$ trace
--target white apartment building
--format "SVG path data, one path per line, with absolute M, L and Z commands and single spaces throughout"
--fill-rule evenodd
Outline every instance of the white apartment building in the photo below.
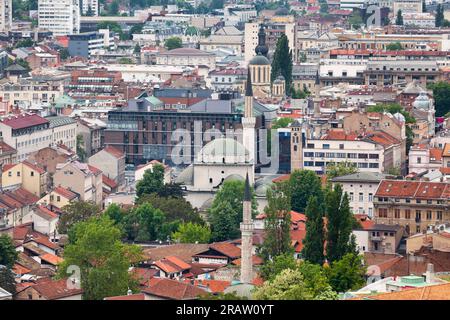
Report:
M 0 32 L 6 32 L 11 30 L 12 26 L 12 0 L 0 0 Z
M 50 31 L 57 36 L 63 35 L 78 34 L 80 30 L 80 15 L 79 0 L 38 0 L 38 22 L 39 28 Z
M 36 114 L 23 114 L 16 116 L 11 116 L 0 121 L 0 134 L 5 142 L 17 150 L 17 161 L 23 161 L 31 154 L 43 148 L 56 145 L 61 142 L 72 148 L 76 148 L 76 122 L 71 119 L 67 122 L 66 117 L 56 117 L 44 118 Z M 64 118 L 64 120 L 59 120 Z
M 255 50 L 255 49 L 258 44 L 258 39 L 259 23 L 255 23 L 251 22 L 253 23 L 245 23 L 244 38 L 244 54 L 245 62 L 247 63 L 256 55 Z
M 384 171 L 384 150 L 382 146 L 373 142 L 356 140 L 356 135 L 352 140 L 348 139 L 342 140 L 336 140 L 325 137 L 325 139 L 310 139 L 306 140 L 305 148 L 303 148 L 303 168 L 314 171 L 320 174 L 324 173 L 329 163 L 337 163 L 346 161 L 357 167 L 361 171 L 377 172 L 380 173 Z
M 422 0 L 395 0 L 393 3 L 393 8 L 392 12 L 396 14 L 400 9 L 404 15 L 405 12 L 406 13 L 422 13 Z
M 409 161 L 409 173 L 415 173 L 419 174 L 426 171 L 437 171 L 443 166 L 442 155 L 442 148 L 431 148 L 426 145 L 420 144 L 411 147 L 408 157 Z
M 420 27 L 431 28 L 435 27 L 435 16 L 430 13 L 405 13 L 403 14 L 402 14 L 404 25 L 416 26 Z
M 365 214 L 372 218 L 374 214 L 373 197 L 381 180 L 386 179 L 386 175 L 378 173 L 366 172 L 359 172 L 357 173 L 351 174 L 333 178 L 332 180 L 333 184 L 340 184 L 345 192 L 348 194 L 350 202 L 350 208 L 354 214 Z
M 90 8 L 92 13 L 93 13 L 93 16 L 98 16 L 99 8 L 98 4 L 99 0 L 81 0 L 81 6 L 82 14 L 86 16 L 89 11 L 89 7 Z

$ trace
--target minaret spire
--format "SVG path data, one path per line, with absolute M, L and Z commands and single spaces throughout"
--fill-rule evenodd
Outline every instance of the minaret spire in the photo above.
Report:
M 243 220 L 240 225 L 241 235 L 241 277 L 240 282 L 246 284 L 252 284 L 253 280 L 253 271 L 252 252 L 253 242 L 252 244 L 253 236 L 253 232 L 254 228 L 252 218 L 252 210 L 251 189 L 248 172 L 245 181 L 245 186 L 243 204 Z

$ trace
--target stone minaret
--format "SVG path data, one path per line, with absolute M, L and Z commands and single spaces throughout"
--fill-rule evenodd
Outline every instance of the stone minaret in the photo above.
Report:
M 317 71 L 316 76 L 314 88 L 314 96 L 313 100 L 314 104 L 314 117 L 320 117 L 320 86 L 319 71 Z
M 240 225 L 241 235 L 241 277 L 240 282 L 246 284 L 252 284 L 253 278 L 252 250 L 252 244 L 253 232 L 254 228 L 252 218 L 252 209 L 251 192 L 249 178 L 247 173 L 245 184 L 245 189 L 243 203 L 243 221 Z
M 248 69 L 247 81 L 245 91 L 245 98 L 244 117 L 242 118 L 243 134 L 243 145 L 249 153 L 248 161 L 253 164 L 252 169 L 254 173 L 254 170 L 256 156 L 255 147 L 255 129 L 256 119 L 253 115 L 253 94 L 251 78 L 250 73 L 250 69 Z M 251 176 L 253 177 L 253 173 Z

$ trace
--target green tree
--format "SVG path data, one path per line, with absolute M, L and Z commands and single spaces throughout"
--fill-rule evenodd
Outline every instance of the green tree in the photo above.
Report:
M 140 55 L 141 51 L 141 48 L 139 44 L 136 44 L 133 52 L 135 53 L 133 54 Z
M 180 225 L 177 231 L 172 234 L 172 239 L 181 243 L 208 243 L 211 237 L 211 233 L 210 229 L 206 226 L 199 225 L 189 222 L 181 224 Z
M 404 24 L 403 20 L 402 11 L 399 9 L 397 12 L 396 18 L 396 22 L 395 24 L 399 26 L 403 25 Z
M 393 42 L 388 44 L 387 46 L 386 44 L 386 50 L 391 51 L 398 51 L 403 49 L 403 48 L 400 42 L 396 41 L 398 42 Z
M 120 225 L 124 218 L 125 214 L 121 208 L 117 204 L 113 203 L 114 204 L 109 205 L 103 214 L 109 217 L 116 225 Z
M 275 276 L 274 280 L 267 281 L 260 287 L 256 289 L 253 298 L 256 300 L 333 300 L 337 299 L 336 294 L 332 291 L 330 287 L 316 295 L 314 291 L 307 285 L 304 276 L 299 269 L 285 269 Z
M 123 32 L 121 27 L 117 22 L 113 21 L 104 21 L 98 24 L 97 25 L 97 29 L 108 29 L 113 32 L 118 34 L 121 38 L 123 34 Z
M 82 135 L 80 134 L 79 133 L 76 137 L 76 152 L 78 157 L 81 162 L 83 162 L 86 160 L 86 156 L 87 156 L 84 143 L 84 139 Z
M 347 193 L 344 193 L 340 184 L 336 184 L 334 189 L 327 192 L 326 201 L 327 233 L 326 252 L 328 261 L 333 262 L 340 259 L 348 253 L 356 252 L 356 246 L 354 236 L 352 233 L 352 228 L 354 224 L 354 218 L 349 205 L 349 201 Z
M 448 112 L 450 111 L 450 83 L 443 81 L 439 81 L 439 82 L 429 85 L 429 89 L 433 90 L 433 97 L 435 101 L 436 115 L 437 116 L 443 116 Z
M 326 168 L 326 172 L 327 178 L 329 181 L 334 178 L 337 177 L 350 174 L 356 173 L 358 172 L 358 168 L 352 163 L 348 161 L 344 161 L 344 162 L 333 163 L 329 163 Z
M 19 58 L 15 60 L 15 62 L 16 64 L 21 66 L 27 70 L 28 72 L 31 71 L 31 67 L 30 67 L 28 62 L 25 60 L 21 58 Z
M 222 9 L 224 8 L 224 0 L 212 0 L 210 4 L 210 8 L 211 10 Z
M 422 12 L 425 13 L 427 12 L 426 5 L 426 4 L 425 0 L 423 0 L 422 3 Z
M 442 27 L 444 20 L 444 9 L 442 5 L 440 4 L 438 4 L 436 9 L 435 22 L 435 26 L 438 27 Z
M 292 71 L 293 65 L 292 56 L 292 52 L 289 48 L 289 41 L 286 35 L 284 33 L 278 38 L 272 62 L 271 79 L 272 83 L 279 75 L 283 76 L 286 82 L 286 88 L 290 88 L 292 81 Z
M 156 209 L 160 209 L 165 215 L 168 222 L 176 221 L 187 222 L 191 222 L 203 225 L 204 221 L 200 215 L 197 209 L 192 207 L 191 203 L 182 197 L 175 197 L 171 196 L 167 197 L 162 197 L 154 193 L 150 195 L 144 195 L 139 198 L 137 202 L 138 205 L 148 202 Z
M 67 276 L 67 268 L 72 265 L 77 265 L 80 269 L 81 286 L 84 291 L 83 296 L 84 300 L 101 300 L 106 297 L 111 296 L 123 295 L 129 289 L 136 291 L 137 287 L 137 281 L 129 274 L 128 270 L 132 263 L 138 262 L 141 258 L 142 253 L 140 247 L 133 245 L 126 245 L 121 242 L 121 232 L 107 216 L 93 217 L 86 221 L 77 223 L 74 227 L 73 233 L 74 239 L 69 239 L 69 244 L 65 246 L 64 255 L 64 260 L 59 268 L 59 277 L 63 278 Z
M 307 218 L 306 225 L 306 235 L 303 241 L 302 257 L 307 261 L 316 264 L 322 265 L 324 262 L 324 240 L 325 240 L 323 219 L 324 215 L 318 202 L 316 196 L 311 196 L 308 202 L 306 209 L 305 214 Z
M 84 201 L 74 201 L 63 207 L 62 210 L 65 213 L 60 216 L 58 223 L 58 233 L 65 234 L 69 232 L 70 228 L 79 222 L 84 221 L 93 216 L 99 214 L 101 210 L 99 206 L 93 203 Z
M 284 182 L 280 183 L 277 183 L 267 190 L 267 199 L 268 203 L 264 210 L 266 216 L 265 221 L 265 238 L 259 250 L 259 255 L 266 261 L 273 257 L 287 253 L 289 254 L 293 254 L 293 248 L 291 244 L 290 230 L 291 226 L 291 217 L 290 213 L 291 209 L 290 200 L 290 192 L 288 183 Z
M 13 267 L 18 256 L 18 254 L 13 243 L 13 241 L 11 237 L 5 234 L 1 235 L 0 236 L 0 265 L 2 265 L 10 269 L 11 268 Z
M 392 114 L 399 113 L 403 115 L 407 124 L 414 123 L 416 122 L 416 119 L 399 104 L 397 103 L 391 103 L 389 104 L 377 104 L 376 106 L 372 106 L 368 108 L 367 107 L 367 112 L 380 112 L 378 113 L 388 112 Z
M 260 276 L 266 281 L 268 280 L 272 280 L 282 271 L 286 269 L 290 269 L 294 270 L 294 269 L 298 268 L 298 262 L 291 253 L 286 253 L 274 257 L 271 259 L 264 262 L 259 271 Z
M 33 42 L 32 38 L 25 38 L 27 39 L 20 40 L 17 42 L 15 47 L 18 48 L 28 48 L 34 46 L 34 40 Z
M 273 121 L 272 124 L 271 128 L 274 129 L 283 128 L 287 128 L 293 121 L 293 119 L 291 118 L 280 118 Z
M 328 6 L 327 2 L 322 2 L 320 5 L 320 13 L 325 14 L 329 13 L 328 12 Z
M 138 181 L 136 185 L 136 194 L 138 199 L 145 194 L 149 195 L 153 193 L 157 193 L 163 188 L 164 184 L 164 166 L 160 164 L 155 164 L 152 168 L 144 172 L 143 179 Z
M 348 21 L 350 25 L 354 28 L 359 29 L 364 22 L 359 11 L 354 10 L 352 14 L 349 17 Z
M 207 219 L 211 227 L 213 241 L 220 241 L 237 238 L 240 234 L 239 227 L 242 220 L 244 191 L 245 184 L 243 181 L 235 180 L 230 180 L 224 182 L 220 189 L 216 194 L 210 209 L 207 211 Z M 253 216 L 256 212 L 257 205 L 254 192 L 252 192 L 252 214 Z
M 122 57 L 118 59 L 118 63 L 121 64 L 133 64 L 133 60 L 131 58 L 127 57 Z
M 182 39 L 178 37 L 171 37 L 167 39 L 166 39 L 164 43 L 165 48 L 168 50 L 172 50 L 177 48 L 181 48 L 182 46 Z
M 0 288 L 1 288 L 12 294 L 16 294 L 16 283 L 15 279 L 14 274 L 11 269 L 10 269 L 5 266 L 0 264 Z
M 113 16 L 117 16 L 119 13 L 119 2 L 118 0 L 113 0 L 109 6 L 109 10 L 108 11 L 109 15 Z
M 309 198 L 313 195 L 317 197 L 319 203 L 323 203 L 323 195 L 320 178 L 318 177 L 316 173 L 310 170 L 295 170 L 291 175 L 289 181 L 290 188 L 291 192 L 291 202 L 292 210 L 299 212 L 304 212 L 306 208 Z
M 341 258 L 343 259 L 333 262 L 329 268 L 327 268 L 327 275 L 329 282 L 335 292 L 345 292 L 351 290 L 355 290 L 359 289 L 365 285 L 365 276 L 367 269 L 364 265 L 362 257 L 354 253 L 348 253 Z
M 164 227 L 166 220 L 164 213 L 160 210 L 155 208 L 149 203 L 146 203 L 134 208 L 124 217 L 123 221 L 124 229 L 128 239 L 139 242 L 144 241 L 163 240 L 167 235 Z
M 59 50 L 60 58 L 61 60 L 65 60 L 69 58 L 70 56 L 69 52 L 67 48 L 62 48 Z

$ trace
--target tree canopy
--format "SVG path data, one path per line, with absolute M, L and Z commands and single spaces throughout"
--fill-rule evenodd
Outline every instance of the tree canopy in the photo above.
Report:
M 16 250 L 12 239 L 9 235 L 3 234 L 4 235 L 0 235 L 0 265 L 2 265 L 8 268 L 12 268 L 18 256 L 18 254 Z
M 306 208 L 309 198 L 313 195 L 317 197 L 319 203 L 323 203 L 323 196 L 321 182 L 319 177 L 314 171 L 308 170 L 296 170 L 291 173 L 289 181 L 291 193 L 291 204 L 292 210 L 299 212 L 304 212 Z
M 191 222 L 187 222 L 189 223 L 184 223 L 179 225 L 178 230 L 172 234 L 172 239 L 178 242 L 183 243 L 208 243 L 211 237 L 211 232 L 209 227 L 203 225 L 195 224 Z
M 230 181 L 225 181 L 215 196 L 211 207 L 206 214 L 211 227 L 213 241 L 222 241 L 237 238 L 240 233 L 239 227 L 242 220 L 244 191 L 245 183 L 239 180 L 228 180 Z M 256 212 L 257 205 L 254 192 L 252 192 L 252 213 L 253 217 Z
M 141 248 L 134 245 L 126 245 L 121 242 L 121 232 L 107 216 L 101 217 L 93 217 L 85 221 L 77 223 L 73 228 L 73 232 L 69 237 L 69 244 L 65 246 L 64 255 L 64 260 L 60 266 L 58 274 L 61 278 L 67 277 L 67 271 L 68 267 L 74 265 L 80 267 L 80 276 L 81 286 L 84 291 L 83 298 L 87 300 L 101 300 L 106 297 L 111 296 L 123 295 L 128 289 L 137 290 L 137 281 L 127 272 L 130 266 L 141 259 Z
M 397 12 L 396 18 L 396 22 L 395 24 L 400 26 L 403 25 L 403 20 L 402 11 L 399 9 Z
M 58 232 L 62 234 L 66 234 L 70 229 L 73 226 L 78 222 L 87 220 L 89 218 L 100 213 L 101 210 L 99 206 L 91 202 L 79 201 L 74 201 L 63 207 L 62 209 L 64 213 L 59 219 L 58 224 Z
M 440 82 L 434 83 L 429 85 L 429 88 L 433 90 L 433 97 L 435 101 L 436 116 L 443 116 L 448 112 L 450 111 L 450 83 L 443 81 L 438 81 Z
M 278 38 L 272 62 L 271 77 L 272 83 L 279 75 L 283 76 L 285 80 L 286 88 L 291 88 L 292 78 L 292 69 L 293 67 L 292 52 L 289 47 L 289 41 L 286 35 L 284 33 Z
M 166 39 L 164 43 L 165 48 L 168 50 L 172 50 L 177 48 L 181 48 L 182 46 L 182 39 L 178 37 L 171 37 L 167 39 Z
M 359 289 L 365 285 L 365 276 L 367 269 L 364 265 L 362 257 L 354 253 L 349 253 L 344 255 L 341 260 L 336 261 L 332 263 L 330 267 L 326 269 L 327 275 L 329 282 L 333 289 L 337 292 L 345 292 L 349 290 L 355 290 Z
M 305 214 L 307 218 L 306 225 L 306 235 L 303 241 L 303 245 L 302 254 L 303 259 L 312 263 L 322 265 L 324 262 L 325 257 L 324 254 L 324 243 L 325 239 L 324 228 L 324 223 L 323 221 L 324 215 L 318 202 L 316 196 L 311 196 L 308 202 L 306 209 Z

